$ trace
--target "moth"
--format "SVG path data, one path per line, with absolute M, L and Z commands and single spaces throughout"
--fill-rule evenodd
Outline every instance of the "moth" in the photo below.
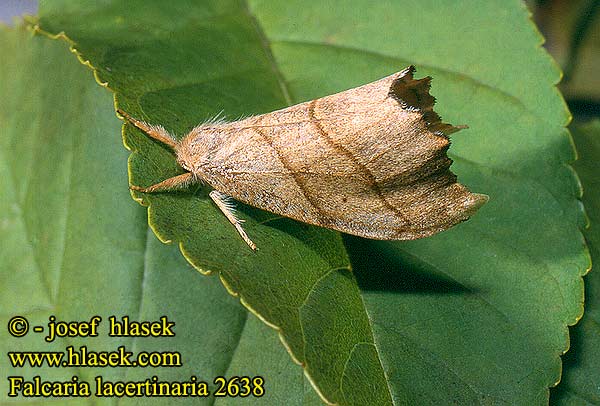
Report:
M 487 196 L 469 192 L 449 169 L 452 162 L 446 154 L 450 144 L 448 135 L 464 127 L 443 123 L 433 108 L 435 100 L 429 93 L 431 78 L 413 79 L 415 68 L 410 66 L 402 71 L 362 86 L 272 112 L 232 122 L 214 121 L 200 124 L 179 140 L 159 125 L 150 125 L 118 109 L 120 115 L 154 139 L 172 148 L 178 164 L 187 172 L 147 187 L 132 185 L 131 189 L 146 193 L 170 191 L 194 183 L 204 183 L 214 189 L 208 194 L 252 250 L 257 247 L 243 230 L 242 223 L 235 215 L 230 198 L 296 220 L 371 239 L 396 240 L 416 239 L 433 235 L 469 218 L 487 200 Z

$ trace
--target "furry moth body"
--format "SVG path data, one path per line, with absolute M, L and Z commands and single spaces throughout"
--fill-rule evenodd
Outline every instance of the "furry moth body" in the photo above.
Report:
M 233 122 L 215 122 L 199 125 L 179 141 L 161 127 L 144 123 L 119 110 L 120 114 L 151 137 L 171 147 L 180 166 L 188 172 L 145 188 L 134 186 L 130 188 L 143 192 L 167 191 L 194 182 L 205 182 L 215 190 L 209 194 L 252 249 L 256 248 L 235 217 L 227 200 L 228 196 L 253 206 L 307 223 L 373 239 L 413 239 L 430 236 L 469 218 L 488 198 L 484 195 L 471 193 L 456 181 L 456 177 L 449 169 L 452 161 L 445 155 L 449 145 L 448 135 L 462 128 L 443 123 L 433 108 L 435 100 L 429 93 L 431 78 L 413 79 L 414 67 L 410 66 L 402 71 L 369 84 L 273 112 Z

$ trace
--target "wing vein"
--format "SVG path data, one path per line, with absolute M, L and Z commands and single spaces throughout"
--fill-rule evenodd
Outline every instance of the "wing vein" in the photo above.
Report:
M 304 183 L 296 173 L 292 169 L 289 162 L 275 146 L 271 137 L 259 129 L 261 127 L 254 127 L 253 129 L 275 152 L 282 165 L 287 171 L 298 187 L 299 191 L 301 192 L 305 199 L 317 212 L 319 216 L 319 220 L 324 226 L 331 223 L 330 219 L 317 204 L 308 192 Z M 261 118 L 257 117 L 257 122 Z
M 319 120 L 315 117 L 315 111 L 317 100 L 313 100 L 308 105 L 308 113 L 311 123 L 316 128 L 319 135 L 328 143 L 330 147 L 346 156 L 354 165 L 356 167 L 367 176 L 368 184 L 369 186 L 378 197 L 382 203 L 407 225 L 410 225 L 410 222 L 406 216 L 397 208 L 388 202 L 383 193 L 375 177 L 366 165 L 362 164 L 352 152 L 335 142 L 327 133 L 321 125 Z

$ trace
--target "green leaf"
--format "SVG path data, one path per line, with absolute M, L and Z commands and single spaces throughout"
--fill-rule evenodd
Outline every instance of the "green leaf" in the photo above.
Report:
M 415 63 L 421 74 L 435 76 L 433 93 L 440 99 L 438 109 L 448 122 L 469 124 L 470 130 L 455 135 L 451 152 L 460 181 L 492 198 L 474 219 L 438 236 L 414 242 L 380 243 L 349 239 L 355 273 L 347 272 L 348 261 L 337 234 L 281 219 L 246 207 L 241 209 L 249 233 L 262 250 L 252 254 L 206 198 L 204 191 L 142 197 L 150 206 L 150 225 L 163 240 L 179 241 L 187 260 L 203 271 L 218 271 L 224 283 L 264 320 L 278 328 L 294 358 L 301 363 L 326 399 L 343 404 L 380 404 L 429 403 L 494 403 L 541 404 L 547 400 L 548 388 L 560 379 L 560 355 L 568 346 L 567 324 L 573 324 L 582 313 L 582 275 L 590 264 L 578 227 L 582 222 L 578 184 L 568 164 L 574 157 L 565 125 L 570 117 L 554 85 L 560 74 L 539 45 L 541 41 L 520 2 L 444 2 L 432 1 L 405 2 L 258 2 L 194 2 L 179 10 L 159 2 L 110 2 L 83 6 L 75 2 L 42 2 L 40 28 L 56 34 L 64 30 L 82 60 L 90 61 L 99 80 L 115 91 L 119 107 L 150 122 L 162 124 L 180 134 L 223 109 L 229 118 L 263 112 L 371 81 Z M 128 127 L 124 142 L 135 151 L 130 158 L 131 183 L 145 186 L 179 172 L 169 151 Z
M 4 357 L 0 384 L 0 404 L 15 402 L 9 396 L 8 376 L 22 376 L 30 381 L 36 374 L 48 381 L 70 381 L 73 376 L 90 383 L 93 393 L 95 376 L 101 375 L 105 381 L 143 381 L 157 375 L 161 381 L 187 381 L 193 376 L 212 384 L 214 377 L 235 375 L 265 376 L 267 391 L 261 402 L 280 406 L 288 396 L 300 402 L 309 383 L 304 380 L 301 368 L 289 363 L 289 357 L 273 331 L 262 324 L 225 291 L 218 279 L 201 277 L 181 256 L 177 247 L 161 244 L 147 227 L 145 210 L 132 202 L 127 189 L 127 154 L 120 142 L 121 123 L 115 116 L 111 95 L 95 83 L 88 70 L 71 57 L 64 44 L 31 35 L 23 29 L 0 32 L 0 53 L 7 57 L 0 66 L 0 185 L 0 219 L 2 242 L 0 246 L 0 324 L 5 328 L 10 318 L 19 315 L 29 319 L 31 332 L 24 338 L 11 337 L 4 329 L 0 339 L 3 357 L 10 351 L 65 351 L 65 347 L 86 345 L 89 351 L 114 351 L 123 344 L 128 351 L 179 351 L 184 366 L 173 368 L 14 368 Z M 109 315 L 129 316 L 131 320 L 155 320 L 164 315 L 175 322 L 175 338 L 108 338 L 108 319 Z M 98 338 L 59 338 L 50 344 L 44 341 L 50 315 L 58 321 L 89 321 L 94 314 L 102 316 Z M 117 404 L 118 398 L 98 398 L 93 396 L 89 398 L 56 398 L 57 404 Z M 180 401 L 194 404 L 212 404 L 214 398 L 187 398 Z M 154 404 L 172 405 L 173 398 L 151 398 Z M 132 398 L 126 404 L 148 404 L 148 398 Z M 33 333 L 31 329 L 36 325 L 45 327 L 43 334 Z
M 571 331 L 571 348 L 565 358 L 563 380 L 551 394 L 552 403 L 558 405 L 592 405 L 600 403 L 600 342 L 600 273 L 595 269 L 585 278 L 586 284 L 585 306 L 586 310 L 584 317 Z M 585 233 L 586 240 L 590 250 L 592 261 L 596 264 L 600 263 L 600 180 L 598 176 L 598 163 L 600 159 L 600 120 L 596 120 L 573 130 L 574 139 L 580 156 L 574 166 L 581 179 L 584 190 L 583 199 L 589 219 L 589 227 Z

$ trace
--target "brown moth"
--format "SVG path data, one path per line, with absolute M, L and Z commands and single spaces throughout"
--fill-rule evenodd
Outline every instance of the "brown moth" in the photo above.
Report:
M 450 144 L 448 135 L 462 128 L 441 122 L 440 116 L 432 110 L 435 100 L 429 93 L 431 77 L 413 80 L 414 66 L 366 85 L 262 115 L 254 116 L 233 122 L 208 122 L 195 127 L 183 139 L 178 140 L 163 128 L 138 121 L 119 109 L 120 114 L 151 137 L 169 146 L 174 150 L 178 164 L 188 172 L 148 187 L 131 186 L 131 189 L 147 193 L 171 190 L 195 182 L 204 182 L 214 189 L 209 195 L 251 248 L 256 248 L 233 213 L 229 197 L 259 208 L 304 222 L 367 238 L 390 240 L 414 239 L 433 235 L 469 218 L 488 198 L 484 195 L 471 193 L 456 181 L 456 177 L 449 169 L 452 161 L 445 155 Z

